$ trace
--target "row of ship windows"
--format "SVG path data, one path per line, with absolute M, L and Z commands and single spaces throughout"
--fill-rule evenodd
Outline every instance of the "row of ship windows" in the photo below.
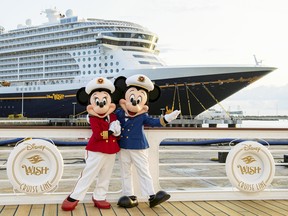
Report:
M 45 62 L 43 65 L 43 62 L 19 64 L 19 69 L 23 71 L 31 68 L 41 68 L 50 66 L 65 65 L 69 65 L 76 64 L 75 60 L 74 59 L 72 60 L 68 59 L 70 60 L 65 60 L 53 61 Z M 18 64 L 12 64 L 14 65 L 0 66 L 0 73 L 1 71 L 2 70 L 10 70 L 10 71 L 16 68 L 18 68 Z
M 100 67 L 104 66 L 103 65 L 102 63 L 99 63 L 98 66 Z M 87 67 L 90 68 L 92 65 L 91 64 L 87 64 Z M 110 62 L 110 66 L 113 66 L 114 63 L 113 62 Z M 106 67 L 108 66 L 108 63 L 104 63 L 105 68 Z M 97 67 L 97 66 L 96 62 L 94 65 L 93 63 L 93 67 Z M 118 62 L 115 63 L 117 67 L 119 64 L 119 62 Z M 84 64 L 83 63 L 83 68 L 86 68 L 86 65 Z
M 68 43 L 73 43 L 73 42 L 77 43 L 87 41 L 93 41 L 94 39 L 94 37 L 93 36 L 89 36 L 85 37 L 86 36 L 80 36 L 82 37 L 74 38 L 55 40 L 49 40 L 38 42 L 20 43 L 16 45 L 4 46 L 1 49 L 1 51 L 7 51 L 11 52 L 13 51 L 17 51 L 20 49 L 26 48 L 43 47 L 54 45 L 60 45 L 58 44 L 64 45 Z
M 26 31 L 28 30 L 21 32 L 18 31 L 17 33 L 12 35 L 10 34 L 4 34 L 0 35 L 0 41 L 1 39 L 10 38 L 4 42 L 9 43 L 14 43 L 20 41 L 27 40 L 31 41 L 32 40 L 41 40 L 51 38 L 55 38 L 59 39 L 61 37 L 68 37 L 86 34 L 90 34 L 95 32 L 112 31 L 124 31 L 122 32 L 131 31 L 140 31 L 136 28 L 130 27 L 124 27 L 120 26 L 114 27 L 101 27 L 83 28 L 81 29 L 73 27 L 67 28 L 67 24 L 66 27 L 61 29 L 57 28 L 49 29 L 46 26 L 45 31 L 38 31 L 42 29 L 39 28 L 38 30 L 34 31 Z M 60 32 L 56 32 L 60 30 L 63 30 Z M 150 36 L 150 35 L 145 34 L 145 35 Z M 27 36 L 28 37 L 23 37 L 23 36 Z M 52 30 L 53 32 L 50 31 Z
M 120 69 L 118 68 L 114 69 L 109 69 L 111 70 L 105 69 L 101 69 L 97 71 L 98 70 L 90 71 L 83 71 L 82 74 L 85 75 L 97 74 L 97 73 L 101 74 L 114 73 L 114 72 L 119 73 L 120 71 Z M 53 77 L 75 76 L 80 74 L 80 72 L 78 71 L 76 72 L 71 72 L 53 73 L 45 74 L 44 77 L 48 78 Z M 32 75 L 19 75 L 20 79 L 28 79 L 43 78 L 43 75 L 44 74 L 34 74 Z M 4 80 L 17 80 L 17 76 L 8 76 L 4 78 L 6 79 Z M 124 70 L 124 68 L 121 69 Z
M 0 109 L 14 109 L 14 106 L 0 106 Z
M 72 57 L 68 54 L 64 53 L 61 54 L 53 54 L 42 56 L 43 55 L 39 56 L 20 57 L 19 59 L 19 63 L 30 61 L 40 61 L 52 59 L 57 59 L 62 58 L 60 59 L 68 58 Z M 0 60 L 0 65 L 3 64 L 13 64 L 18 63 L 18 58 L 11 59 L 10 57 L 10 59 Z
M 27 66 L 38 66 L 36 65 L 42 66 L 43 64 L 43 60 L 42 56 L 40 59 L 38 56 L 38 59 L 34 58 L 34 60 L 41 60 L 41 62 L 27 63 L 21 63 L 21 61 L 20 62 L 21 64 L 19 65 L 24 67 Z M 59 59 L 62 57 L 60 56 L 59 55 L 58 60 L 57 62 L 55 58 L 55 61 L 46 62 L 46 66 L 47 65 L 51 64 L 49 65 L 55 64 L 55 62 L 68 63 L 74 63 L 68 60 L 68 58 L 65 62 L 63 59 Z M 7 68 L 12 68 L 18 65 L 18 64 L 16 61 L 13 63 L 17 63 L 17 64 L 3 65 L 2 67 L 0 64 L 0 69 L 2 68 L 6 69 Z M 97 62 L 97 57 L 95 56 L 92 58 L 90 57 L 86 58 L 82 58 L 82 60 L 84 63 L 87 59 L 87 61 L 92 61 L 92 59 Z M 104 60 L 108 60 L 108 58 L 112 59 L 114 58 L 113 55 L 108 56 L 103 56 Z M 83 55 L 86 55 L 86 51 L 83 51 Z M 99 56 L 98 59 L 101 60 L 102 58 L 102 56 Z M 81 62 L 81 60 L 80 58 L 76 61 Z M 78 52 L 78 55 L 81 55 L 81 52 Z M 119 65 L 119 62 L 116 62 L 116 65 Z M 77 55 L 75 54 L 77 53 L 73 53 L 73 56 Z M 112 66 L 113 64 L 111 61 L 110 65 Z M 88 51 L 88 53 L 89 55 L 91 51 Z M 44 59 L 47 60 L 48 58 Z M 33 58 L 30 59 L 33 60 Z
M 88 51 L 84 51 L 80 52 L 81 51 L 77 52 L 73 52 L 73 56 L 79 55 L 77 56 L 84 55 L 88 54 L 88 55 L 92 54 L 93 51 L 93 54 L 97 54 L 97 50 L 92 50 L 94 51 L 89 50 Z M 106 61 L 108 58 L 108 56 L 103 57 L 105 58 Z M 110 58 L 113 59 L 113 55 L 110 55 Z M 101 59 L 101 55 L 99 58 Z M 99 52 L 100 54 L 100 51 Z
M 34 63 L 34 58 L 38 58 L 37 60 L 43 61 L 43 57 L 44 55 L 46 59 L 49 55 L 50 56 L 55 55 L 55 59 L 57 59 L 56 56 L 63 54 L 63 56 L 65 52 L 69 52 L 81 49 L 94 49 L 95 47 L 95 45 L 89 45 L 82 47 L 80 47 L 76 45 L 72 45 L 70 46 L 60 47 L 56 48 L 52 48 L 52 47 L 48 50 L 36 50 L 32 52 L 24 52 L 23 54 L 19 53 L 18 52 L 16 57 L 13 53 L 13 55 L 7 55 L 7 56 L 5 60 L 0 60 L 0 65 L 3 62 L 15 60 L 18 62 L 18 57 L 20 62 L 23 60 L 21 59 L 27 58 L 31 59 L 31 63 L 33 61 Z M 67 58 L 71 58 L 72 57 L 68 54 L 66 54 Z M 51 55 L 51 53 L 59 53 L 57 54 L 53 54 Z M 65 58 L 66 57 L 61 57 L 61 59 Z M 34 56 L 29 56 L 28 58 L 28 55 L 32 55 Z
M 104 70 L 104 69 L 101 70 L 98 71 L 99 74 L 106 73 L 110 73 L 108 72 L 112 73 L 115 71 L 112 69 L 109 70 L 107 69 Z M 88 76 L 89 75 L 93 73 L 93 74 L 97 74 L 97 72 L 95 69 L 92 73 L 92 71 L 87 71 Z M 120 70 L 118 68 L 114 70 L 116 71 L 114 72 L 119 73 Z M 84 70 L 83 75 L 86 75 L 86 71 L 85 72 Z M 124 70 L 124 68 L 121 69 Z

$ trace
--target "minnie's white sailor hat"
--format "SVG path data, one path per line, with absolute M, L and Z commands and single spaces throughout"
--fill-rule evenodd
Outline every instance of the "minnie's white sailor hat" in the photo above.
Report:
M 88 82 L 88 83 L 85 88 L 86 93 L 89 95 L 93 90 L 100 89 L 106 89 L 110 91 L 112 94 L 115 90 L 115 87 L 113 83 L 109 80 L 106 78 L 102 77 L 98 77 Z
M 147 76 L 140 74 L 135 74 L 137 75 L 133 75 L 127 78 L 126 81 L 127 86 L 137 86 L 145 89 L 149 91 L 152 91 L 154 88 L 154 86 L 152 82 Z

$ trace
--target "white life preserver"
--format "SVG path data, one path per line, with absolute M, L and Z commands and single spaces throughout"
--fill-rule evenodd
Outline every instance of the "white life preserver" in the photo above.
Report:
M 21 192 L 29 194 L 38 194 L 50 191 L 54 189 L 58 186 L 58 183 L 61 178 L 63 173 L 63 169 L 64 165 L 62 156 L 56 146 L 48 141 L 41 139 L 28 139 L 14 147 L 8 158 L 7 165 L 7 172 L 8 178 L 13 186 L 13 188 Z
M 268 186 L 269 186 L 273 179 L 275 174 L 275 163 L 272 155 L 268 149 L 260 143 L 253 141 L 245 141 L 241 142 L 231 149 L 227 156 L 226 163 L 226 174 L 232 185 L 242 191 L 249 192 L 256 192 L 264 190 Z

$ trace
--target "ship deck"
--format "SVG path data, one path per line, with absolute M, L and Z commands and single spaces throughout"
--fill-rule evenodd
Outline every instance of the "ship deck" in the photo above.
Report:
M 4 206 L 0 205 L 0 215 L 7 216 L 13 215 L 15 216 L 19 215 L 24 216 L 52 216 L 50 215 L 65 216 L 69 215 L 78 216 L 95 216 L 99 215 L 108 216 L 115 216 L 119 215 L 123 216 L 128 215 L 177 215 L 177 216 L 186 215 L 192 216 L 193 215 L 235 215 L 233 216 L 242 215 L 287 215 L 288 209 L 288 200 L 263 200 L 251 201 L 183 201 L 167 202 L 163 203 L 159 206 L 152 208 L 148 207 L 148 203 L 142 202 L 137 207 L 128 209 L 119 208 L 116 203 L 112 203 L 112 209 L 102 209 L 100 210 L 94 207 L 92 203 L 85 203 L 79 204 L 73 212 L 65 212 L 61 210 L 61 206 L 58 204 L 26 205 L 10 205 Z

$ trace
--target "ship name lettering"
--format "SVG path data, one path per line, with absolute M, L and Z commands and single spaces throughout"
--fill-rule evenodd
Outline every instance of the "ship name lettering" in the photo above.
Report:
M 35 144 L 31 144 L 27 145 L 27 148 L 25 149 L 30 150 L 32 150 L 39 149 L 43 151 L 44 151 L 45 147 L 45 146 L 40 145 L 38 146 Z
M 262 149 L 259 147 L 252 147 L 252 145 L 245 145 L 244 148 L 245 151 L 251 151 L 249 150 L 254 151 L 258 152 L 257 153 Z
M 34 175 L 38 176 L 40 175 L 47 174 L 49 170 L 49 168 L 47 167 L 40 167 L 30 166 L 22 165 L 22 167 L 25 171 L 25 173 L 27 176 L 30 175 Z
M 238 186 L 242 189 L 246 191 L 255 191 L 255 187 L 254 184 L 244 183 L 246 182 L 240 181 L 238 184 Z
M 23 182 L 20 186 L 20 188 L 21 190 L 26 192 L 29 193 L 38 193 L 38 189 L 37 186 L 34 186 L 28 185 L 24 183 Z
M 253 166 L 243 166 L 239 165 L 237 166 L 240 170 L 242 175 L 246 175 L 244 174 L 250 175 L 259 174 L 261 171 L 261 167 Z
M 41 191 L 45 191 L 49 190 L 52 186 L 52 185 L 48 180 L 47 182 L 39 186 Z
M 64 97 L 64 94 L 53 94 L 51 95 L 47 95 L 45 96 L 49 99 L 60 100 L 64 99 L 65 95 Z

